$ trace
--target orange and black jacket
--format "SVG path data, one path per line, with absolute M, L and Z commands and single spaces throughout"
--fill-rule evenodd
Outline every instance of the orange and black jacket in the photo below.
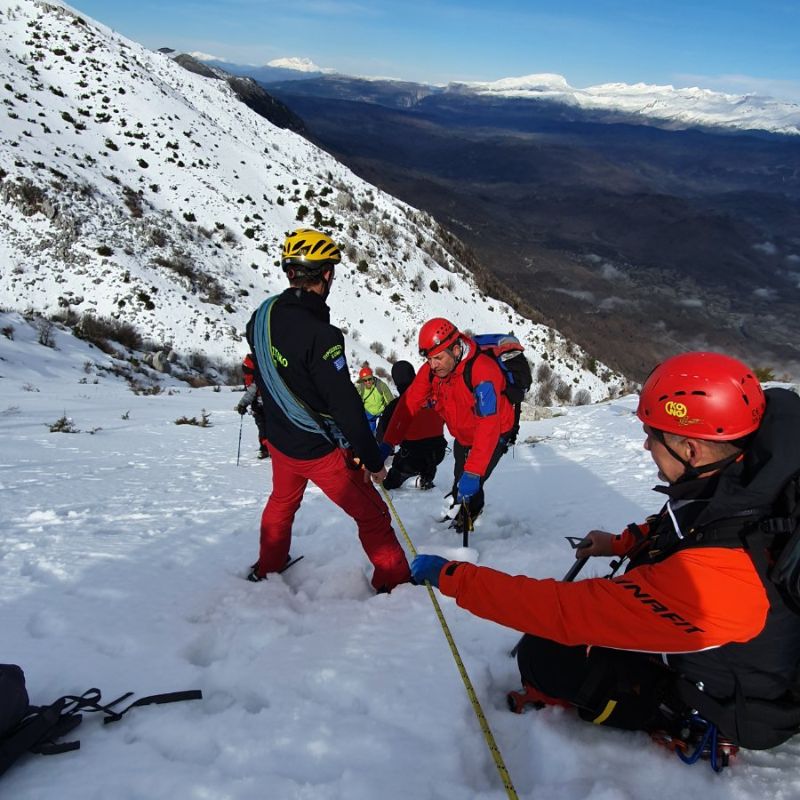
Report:
M 407 431 L 413 417 L 426 407 L 434 409 L 444 420 L 450 433 L 462 446 L 471 448 L 463 470 L 483 477 L 502 436 L 514 428 L 514 408 L 504 393 L 505 379 L 500 368 L 492 357 L 480 352 L 472 339 L 461 337 L 467 352 L 451 373 L 444 378 L 439 378 L 433 374 L 427 363 L 421 366 L 413 382 L 399 399 L 383 439 L 392 446 L 396 446 L 407 437 Z M 464 381 L 464 370 L 469 360 L 473 361 L 472 382 L 476 390 L 483 383 L 491 383 L 496 399 L 496 411 L 482 416 L 477 410 L 475 396 Z
M 586 645 L 663 654 L 667 663 L 693 682 L 702 681 L 707 692 L 719 698 L 732 697 L 738 688 L 748 697 L 771 699 L 782 695 L 795 679 L 800 657 L 800 620 L 774 591 L 770 593 L 739 536 L 748 524 L 747 510 L 770 503 L 786 481 L 800 469 L 800 398 L 789 391 L 767 390 L 767 414 L 744 459 L 729 466 L 716 476 L 662 488 L 670 497 L 664 509 L 644 526 L 630 526 L 614 543 L 618 553 L 635 552 L 626 573 L 612 579 L 592 578 L 569 583 L 515 576 L 461 562 L 448 562 L 440 572 L 439 589 L 472 613 L 510 627 L 569 645 Z

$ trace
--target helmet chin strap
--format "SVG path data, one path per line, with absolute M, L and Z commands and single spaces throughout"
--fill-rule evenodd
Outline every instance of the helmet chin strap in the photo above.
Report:
M 667 451 L 674 459 L 684 466 L 684 472 L 677 480 L 672 483 L 676 484 L 695 479 L 704 474 L 720 470 L 737 460 L 741 454 L 738 451 L 715 462 L 696 466 L 680 456 L 665 440 L 664 432 L 658 429 L 651 429 L 654 435 Z
M 455 362 L 454 366 L 459 364 L 464 357 L 468 348 L 464 343 L 460 336 L 451 346 L 448 350 L 454 358 Z M 460 354 L 457 358 L 453 350 L 455 345 L 459 345 Z

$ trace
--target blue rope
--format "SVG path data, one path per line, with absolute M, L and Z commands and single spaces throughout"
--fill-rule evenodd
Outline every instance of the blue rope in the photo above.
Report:
M 349 446 L 344 436 L 331 418 L 324 427 L 315 419 L 286 385 L 277 370 L 273 356 L 273 349 L 271 343 L 271 314 L 273 305 L 279 296 L 273 296 L 264 301 L 256 312 L 253 329 L 254 349 L 258 367 L 264 383 L 272 399 L 293 425 L 304 431 L 321 435 L 336 445 L 342 447 Z

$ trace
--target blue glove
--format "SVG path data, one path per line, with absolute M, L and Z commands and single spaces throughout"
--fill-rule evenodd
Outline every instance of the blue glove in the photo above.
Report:
M 456 502 L 461 502 L 469 499 L 479 491 L 480 487 L 480 477 L 470 472 L 464 472 L 459 479 L 457 486 L 457 493 Z
M 382 460 L 385 462 L 388 457 L 394 454 L 394 448 L 386 442 L 381 442 L 379 445 L 379 450 Z
M 411 573 L 413 578 L 417 584 L 422 585 L 427 579 L 433 587 L 438 587 L 439 576 L 443 566 L 449 561 L 441 556 L 423 554 L 425 555 L 416 555 L 411 565 Z

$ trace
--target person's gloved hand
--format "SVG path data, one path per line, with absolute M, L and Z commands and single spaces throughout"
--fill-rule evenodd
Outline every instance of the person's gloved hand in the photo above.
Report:
M 245 404 L 240 403 L 236 405 L 235 410 L 236 411 L 242 416 L 247 413 L 247 408 L 249 407 Z
M 387 458 L 394 454 L 394 448 L 386 442 L 381 442 L 379 445 L 379 449 L 382 460 L 385 462 Z
M 480 487 L 480 476 L 469 472 L 464 472 L 459 479 L 457 486 L 457 493 L 456 502 L 461 502 L 469 499 L 479 491 Z
M 442 568 L 449 561 L 440 556 L 424 554 L 415 556 L 410 568 L 412 576 L 418 585 L 422 585 L 425 581 L 429 581 L 432 586 L 438 587 L 439 576 Z

